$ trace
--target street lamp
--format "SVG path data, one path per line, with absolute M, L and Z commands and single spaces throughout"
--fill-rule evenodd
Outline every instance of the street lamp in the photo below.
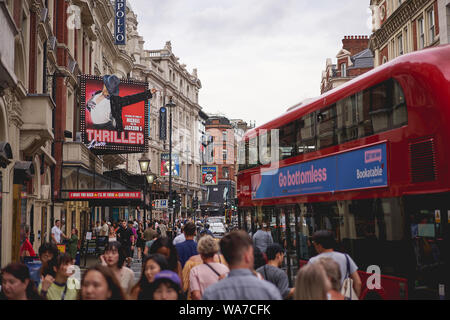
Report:
M 138 160 L 141 172 L 141 174 L 146 174 L 148 170 L 150 163 L 151 160 L 147 158 L 145 154 L 143 154 L 141 158 Z
M 171 220 L 172 224 L 172 233 L 175 220 L 174 214 L 174 210 L 173 205 L 170 209 L 170 207 L 172 204 L 171 198 L 172 192 L 172 108 L 176 106 L 172 99 L 172 96 L 169 97 L 169 101 L 165 106 L 170 109 L 169 118 L 169 208 L 171 211 L 169 218 L 169 223 Z
M 151 170 L 148 174 L 150 162 L 151 160 L 144 154 L 142 154 L 141 158 L 138 160 L 141 172 L 142 175 L 146 175 L 147 181 L 150 184 L 148 175 L 149 176 L 153 175 L 151 172 Z M 146 212 L 146 201 L 147 189 L 147 185 L 148 184 L 144 183 L 144 219 L 147 219 Z M 154 178 L 153 176 L 151 184 L 153 182 Z
M 147 175 L 146 173 L 146 178 L 147 182 L 150 187 L 149 189 L 150 199 L 150 222 L 152 222 L 152 201 L 152 186 L 154 182 L 157 178 L 157 175 L 151 172 L 151 169 L 149 169 Z

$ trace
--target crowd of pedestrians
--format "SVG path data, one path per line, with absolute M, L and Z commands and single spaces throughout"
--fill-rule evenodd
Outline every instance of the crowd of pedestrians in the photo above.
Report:
M 282 245 L 274 242 L 266 224 L 251 237 L 243 230 L 235 230 L 228 233 L 220 240 L 211 236 L 206 227 L 202 230 L 190 220 L 179 223 L 173 230 L 163 221 L 149 223 L 126 221 L 114 225 L 104 220 L 97 224 L 93 231 L 97 236 L 108 237 L 104 252 L 96 265 L 86 270 L 80 282 L 74 275 L 74 263 L 79 241 L 78 230 L 72 229 L 70 237 L 61 232 L 59 220 L 52 229 L 51 242 L 43 244 L 39 249 L 39 258 L 42 264 L 38 280 L 32 279 L 28 267 L 21 263 L 12 263 L 1 270 L 1 284 L 0 299 L 94 300 L 279 300 L 283 299 L 308 300 L 334 300 L 357 299 L 361 291 L 361 283 L 355 262 L 346 254 L 334 251 L 335 241 L 333 233 L 328 231 L 317 231 L 311 239 L 311 244 L 318 254 L 299 270 L 293 288 L 289 287 L 288 274 L 281 268 L 285 258 L 285 250 Z M 137 262 L 143 262 L 139 281 L 134 281 L 134 272 L 128 267 L 136 249 Z M 21 251 L 21 257 L 36 256 L 28 239 L 30 230 L 26 231 L 26 236 Z M 61 242 L 62 238 L 68 239 L 68 253 L 60 253 L 56 245 Z

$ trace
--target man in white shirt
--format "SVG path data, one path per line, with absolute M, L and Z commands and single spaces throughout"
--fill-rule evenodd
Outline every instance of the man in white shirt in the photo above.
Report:
M 61 226 L 60 220 L 56 220 L 55 223 L 55 227 L 54 225 L 51 231 L 51 235 L 52 241 L 56 243 L 56 244 L 60 244 L 61 242 L 61 236 L 62 234 L 63 238 L 68 239 L 68 237 L 62 232 L 60 228 Z
M 100 231 L 100 236 L 108 236 L 109 227 L 106 221 L 107 220 L 103 220 L 103 224 Z

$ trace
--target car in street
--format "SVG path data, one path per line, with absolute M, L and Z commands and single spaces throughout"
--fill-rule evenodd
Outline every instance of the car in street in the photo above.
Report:
M 215 238 L 220 239 L 225 235 L 226 231 L 226 229 L 223 223 L 219 222 L 213 222 L 212 224 L 211 222 L 209 229 L 212 233 Z
M 208 217 L 207 219 L 207 223 L 211 224 L 212 223 L 224 223 L 224 217 L 218 216 L 214 217 Z

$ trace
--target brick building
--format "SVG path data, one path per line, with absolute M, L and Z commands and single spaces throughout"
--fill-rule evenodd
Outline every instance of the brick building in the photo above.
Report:
M 339 86 L 348 81 L 372 69 L 374 65 L 372 52 L 368 47 L 369 40 L 368 36 L 345 36 L 342 42 L 342 48 L 336 56 L 337 60 L 337 64 L 333 64 L 330 58 L 327 59 L 326 64 L 326 70 L 322 72 L 321 90 L 321 94 Z
M 403 54 L 449 42 L 448 32 L 449 28 L 450 5 L 449 0 L 371 0 L 370 3 L 372 10 L 373 33 L 370 38 L 369 46 L 374 53 L 375 57 L 375 67 L 393 59 Z

